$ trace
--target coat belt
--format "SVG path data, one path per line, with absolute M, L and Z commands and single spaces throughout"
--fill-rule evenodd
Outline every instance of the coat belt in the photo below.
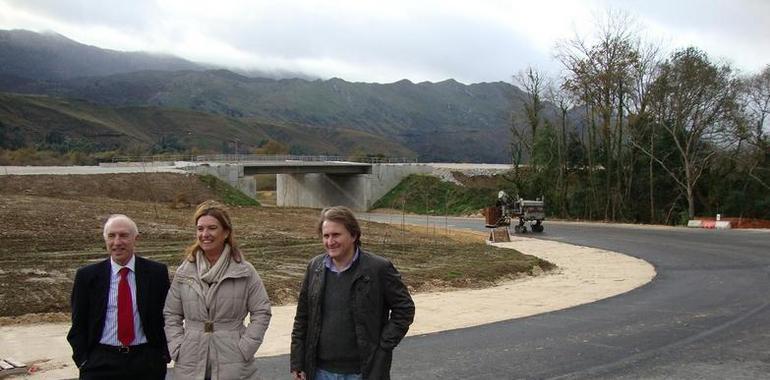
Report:
M 202 321 L 184 320 L 184 328 L 187 329 L 205 332 L 208 333 L 212 333 L 215 331 L 227 330 L 232 331 L 236 331 L 244 326 L 244 322 L 241 320 L 236 320 L 224 322 L 214 321 Z

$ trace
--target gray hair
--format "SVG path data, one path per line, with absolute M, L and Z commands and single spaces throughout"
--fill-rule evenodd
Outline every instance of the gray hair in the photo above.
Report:
M 128 223 L 131 230 L 133 236 L 137 236 L 139 232 L 136 223 L 132 219 L 127 216 L 123 214 L 111 214 L 107 219 L 104 224 L 103 229 L 103 235 L 106 240 L 107 236 L 107 228 L 113 221 L 118 220 L 122 220 Z

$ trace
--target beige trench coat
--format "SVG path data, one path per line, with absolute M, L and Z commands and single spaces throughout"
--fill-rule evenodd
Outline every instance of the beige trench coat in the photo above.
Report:
M 248 379 L 257 379 L 255 354 L 262 342 L 271 317 L 270 303 L 261 279 L 252 265 L 244 260 L 240 263 L 231 262 L 222 280 L 212 286 L 215 293 L 210 306 L 206 305 L 202 286 L 198 278 L 196 264 L 185 260 L 178 268 L 167 296 L 164 310 L 165 326 L 169 352 L 174 362 L 173 379 L 204 379 L 206 364 L 211 366 L 211 380 Z M 250 314 L 248 327 L 243 324 L 247 313 Z

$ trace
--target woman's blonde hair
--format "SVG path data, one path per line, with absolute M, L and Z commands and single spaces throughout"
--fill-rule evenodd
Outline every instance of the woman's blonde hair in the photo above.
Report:
M 193 224 L 196 225 L 199 219 L 204 216 L 211 216 L 218 220 L 224 230 L 228 232 L 228 235 L 225 239 L 225 244 L 230 246 L 231 257 L 237 262 L 241 262 L 241 254 L 237 246 L 230 216 L 225 206 L 218 202 L 212 200 L 208 200 L 200 204 L 195 211 L 193 218 Z M 193 243 L 185 249 L 185 259 L 191 262 L 196 262 L 196 252 L 201 249 L 197 236 Z

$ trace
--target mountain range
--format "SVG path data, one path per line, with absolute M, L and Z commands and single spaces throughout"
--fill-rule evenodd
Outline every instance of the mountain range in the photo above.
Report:
M 191 62 L 177 57 L 135 52 L 121 52 L 84 45 L 57 34 L 13 30 L 0 33 L 0 144 L 32 145 L 52 141 L 77 141 L 99 150 L 124 149 L 173 141 L 179 149 L 195 148 L 203 152 L 224 152 L 235 142 L 240 153 L 251 152 L 272 139 L 297 154 L 363 154 L 412 157 L 424 161 L 487 162 L 509 162 L 510 116 L 522 92 L 515 86 L 502 82 L 465 85 L 451 79 L 437 83 L 402 80 L 391 84 L 353 83 L 337 78 L 321 80 L 244 75 L 227 69 Z

